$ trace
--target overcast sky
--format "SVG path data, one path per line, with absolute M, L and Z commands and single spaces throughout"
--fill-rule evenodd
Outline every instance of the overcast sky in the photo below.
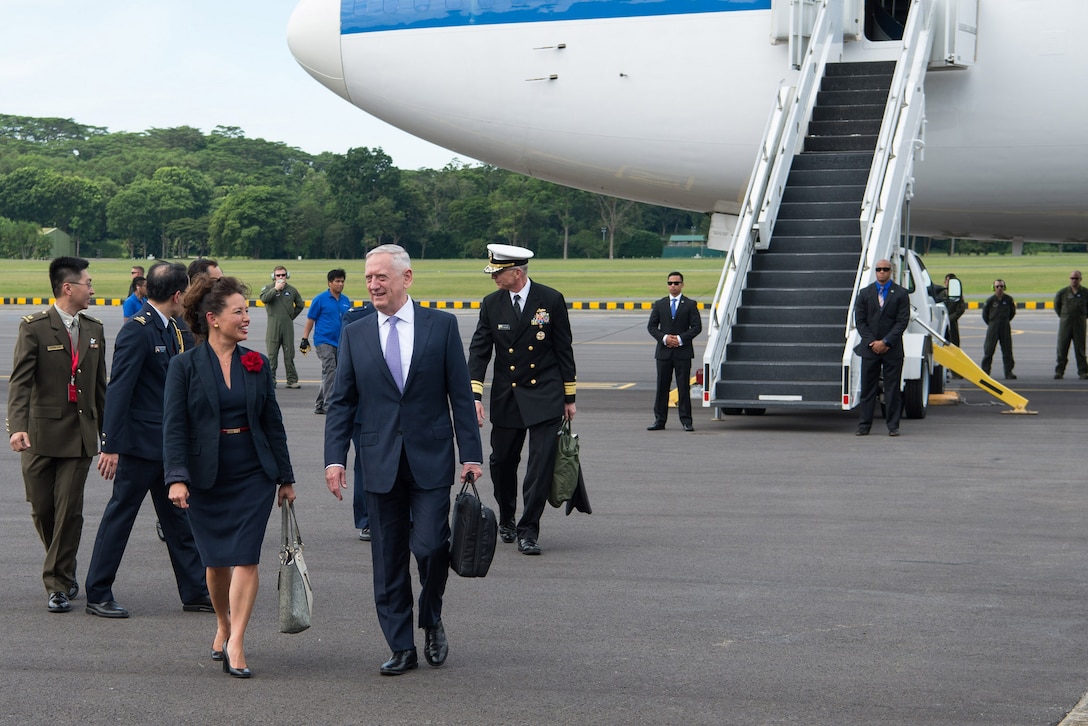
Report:
M 342 153 L 353 147 L 381 147 L 401 169 L 440 168 L 456 157 L 454 153 L 408 135 L 354 107 L 312 79 L 292 58 L 286 42 L 286 28 L 295 0 L 0 0 L 0 113 L 25 116 L 70 118 L 81 124 L 106 127 L 113 132 L 191 126 L 208 133 L 217 125 L 240 127 L 247 137 L 279 141 L 313 154 L 328 151 Z

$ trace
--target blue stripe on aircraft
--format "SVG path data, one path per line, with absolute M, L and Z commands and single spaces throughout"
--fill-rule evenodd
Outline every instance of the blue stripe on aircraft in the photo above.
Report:
M 573 20 L 605 19 L 770 9 L 771 0 L 341 0 L 341 33 L 350 34 L 395 30 Z

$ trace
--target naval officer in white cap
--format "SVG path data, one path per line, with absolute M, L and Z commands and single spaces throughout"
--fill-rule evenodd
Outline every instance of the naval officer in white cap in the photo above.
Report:
M 482 299 L 478 324 L 470 344 L 469 368 L 480 426 L 484 421 L 483 391 L 485 374 L 493 353 L 495 360 L 491 388 L 491 444 L 490 469 L 499 511 L 499 533 L 504 543 L 518 542 L 519 553 L 539 556 L 539 523 L 551 488 L 556 452 L 556 434 L 564 417 L 571 419 L 575 416 L 576 370 L 567 307 L 562 293 L 529 279 L 526 266 L 535 253 L 523 247 L 501 244 L 488 244 L 489 263 L 483 270 L 491 275 L 499 289 Z M 529 436 L 527 469 L 523 487 L 523 508 L 520 520 L 515 520 L 517 497 L 517 472 L 527 432 Z

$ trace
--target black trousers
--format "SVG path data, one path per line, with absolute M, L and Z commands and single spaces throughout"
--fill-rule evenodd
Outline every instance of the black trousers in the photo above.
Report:
M 692 359 L 674 357 L 669 359 L 656 359 L 657 369 L 656 394 L 653 411 L 656 423 L 664 425 L 667 419 L 668 411 L 668 399 L 674 377 L 678 393 L 678 405 L 679 419 L 681 423 L 690 425 L 692 421 L 692 410 L 690 394 L 690 374 Z
M 112 588 L 134 524 L 144 499 L 149 493 L 165 537 L 168 552 L 182 603 L 204 602 L 209 596 L 205 581 L 205 570 L 196 547 L 186 511 L 174 506 L 169 500 L 161 459 L 153 461 L 123 454 L 119 457 L 112 495 L 101 518 L 86 579 L 86 594 L 89 602 L 103 602 L 115 599 Z
M 374 596 L 378 619 L 390 649 L 395 652 L 414 648 L 412 581 L 410 569 L 410 555 L 415 555 L 420 581 L 418 628 L 432 627 L 441 618 L 443 599 L 449 572 L 450 544 L 450 484 L 425 490 L 413 478 L 406 454 L 402 450 L 397 477 L 391 490 L 386 493 L 366 492 L 372 538 L 371 545 Z
M 547 501 L 554 473 L 558 431 L 562 421 L 561 416 L 527 428 L 509 428 L 493 425 L 491 436 L 490 470 L 499 511 L 499 523 L 512 523 L 516 514 L 517 478 L 522 449 L 527 433 L 529 437 L 528 458 L 523 490 L 523 513 L 516 526 L 519 538 L 537 539 L 539 535 L 539 523 Z
M 903 358 L 890 358 L 885 355 L 880 356 L 861 358 L 861 394 L 860 415 L 858 430 L 867 431 L 871 428 L 877 397 L 880 387 L 880 378 L 883 374 L 885 410 L 885 420 L 889 431 L 899 429 L 902 410 L 901 383 Z

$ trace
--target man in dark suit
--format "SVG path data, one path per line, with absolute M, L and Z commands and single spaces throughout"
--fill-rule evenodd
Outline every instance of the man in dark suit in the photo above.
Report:
M 528 555 L 540 555 L 539 524 L 553 481 L 558 431 L 564 418 L 573 419 L 576 412 L 576 372 L 568 313 L 562 293 L 527 278 L 527 265 L 534 252 L 513 245 L 490 244 L 487 271 L 499 289 L 482 299 L 477 327 L 470 344 L 469 367 L 480 426 L 484 423 L 483 391 L 485 374 L 493 353 L 495 358 L 491 396 L 492 422 L 490 468 L 499 510 L 499 535 L 507 544 L 517 539 L 519 552 Z M 529 452 L 523 488 L 523 513 L 516 525 L 517 473 L 527 431 L 529 435 Z
M 182 297 L 189 284 L 185 266 L 162 262 L 152 265 L 147 279 L 148 301 L 121 330 L 116 339 L 110 380 L 107 389 L 99 472 L 107 481 L 114 480 L 113 492 L 101 519 L 86 580 L 87 612 L 105 618 L 127 618 L 130 613 L 115 600 L 112 587 L 134 523 L 145 496 L 149 493 L 165 538 L 184 611 L 213 612 L 205 581 L 205 570 L 199 558 L 186 513 L 169 502 L 163 476 L 162 425 L 165 382 L 170 359 L 187 348 L 175 319 L 182 311 Z
M 693 431 L 692 412 L 690 394 L 690 370 L 694 352 L 693 339 L 701 333 L 702 325 L 697 303 L 681 294 L 684 284 L 683 275 L 677 271 L 668 273 L 667 282 L 669 294 L 653 303 L 647 328 L 649 333 L 658 343 L 655 350 L 657 369 L 657 379 L 654 406 L 654 422 L 647 430 L 664 430 L 667 419 L 669 394 L 674 376 L 678 393 L 679 418 L 685 431 Z
M 20 452 L 24 482 L 34 524 L 46 550 L 43 575 L 49 613 L 70 612 L 70 600 L 77 595 L 76 558 L 82 532 L 84 485 L 93 458 L 98 452 L 106 385 L 105 342 L 102 322 L 83 313 L 95 295 L 86 259 L 60 256 L 51 262 L 48 272 L 56 304 L 46 310 L 24 317 L 17 333 L 9 388 L 7 425 L 12 451 Z
M 854 315 L 855 325 L 861 341 L 854 349 L 861 358 L 861 394 L 860 417 L 856 434 L 860 436 L 869 434 L 875 409 L 881 374 L 884 382 L 885 419 L 890 436 L 898 436 L 902 405 L 901 382 L 904 355 L 902 338 L 910 319 L 910 302 L 907 290 L 891 281 L 892 268 L 890 261 L 885 259 L 877 262 L 874 268 L 876 281 L 860 291 L 855 302 Z
M 414 554 L 420 574 L 419 625 L 425 632 L 425 654 L 428 664 L 440 667 L 447 657 L 448 643 L 441 617 L 450 556 L 450 489 L 456 477 L 454 437 L 462 466 L 460 480 L 481 475 L 482 450 L 466 363 L 455 316 L 415 304 L 407 293 L 413 278 L 409 256 L 399 245 L 381 245 L 366 254 L 366 285 L 377 313 L 347 326 L 342 334 L 336 375 L 328 405 L 325 432 L 325 473 L 328 489 L 340 500 L 347 485 L 345 466 L 350 441 L 360 448 L 372 540 L 374 595 L 378 618 L 393 656 L 379 667 L 381 675 L 399 675 L 419 665 L 413 635 L 410 554 Z

